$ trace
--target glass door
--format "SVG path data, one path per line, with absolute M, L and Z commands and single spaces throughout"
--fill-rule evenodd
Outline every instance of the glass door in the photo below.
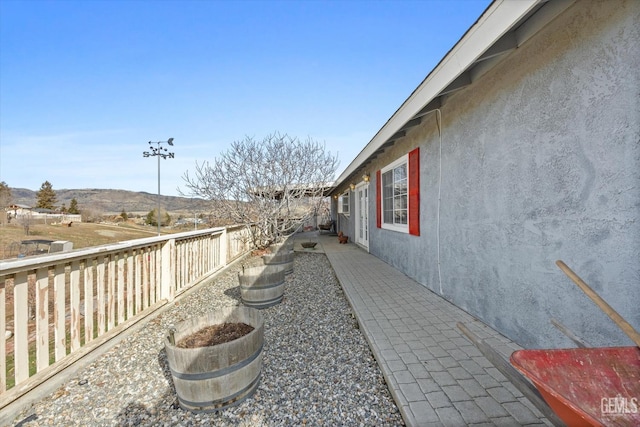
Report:
M 364 182 L 356 186 L 356 242 L 360 244 L 368 249 L 369 245 L 368 226 L 369 228 L 368 219 L 368 183 Z

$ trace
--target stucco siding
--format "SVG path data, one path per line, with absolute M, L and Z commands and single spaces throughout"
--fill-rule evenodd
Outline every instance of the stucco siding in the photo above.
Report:
M 371 197 L 370 224 L 370 251 L 526 347 L 567 346 L 571 343 L 548 323 L 551 318 L 558 319 L 594 345 L 623 345 L 631 342 L 554 264 L 561 258 L 632 324 L 640 329 L 640 77 L 640 1 L 595 1 L 585 0 L 577 3 L 472 85 L 446 99 L 442 108 L 442 147 L 439 139 L 434 112 L 371 165 L 371 195 L 375 189 L 375 171 L 419 145 L 421 152 L 421 237 L 375 228 L 375 197 Z

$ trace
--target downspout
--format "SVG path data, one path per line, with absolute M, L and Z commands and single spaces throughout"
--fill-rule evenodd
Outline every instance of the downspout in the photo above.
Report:
M 439 139 L 439 171 L 438 188 L 437 211 L 437 234 L 436 232 L 437 240 L 437 265 L 439 285 L 439 290 L 441 296 L 443 293 L 441 271 L 440 244 L 440 221 L 441 199 L 442 170 L 442 128 L 441 109 L 435 109 L 436 115 L 436 122 L 438 127 Z

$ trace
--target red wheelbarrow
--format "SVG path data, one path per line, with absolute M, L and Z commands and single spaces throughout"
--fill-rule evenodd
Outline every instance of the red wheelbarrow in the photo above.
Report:
M 497 352 L 476 336 L 464 325 L 459 323 L 458 327 L 494 365 L 503 374 L 530 400 L 554 426 L 566 425 L 572 427 L 603 426 L 626 426 L 640 427 L 640 334 L 570 269 L 561 260 L 556 263 L 629 337 L 637 346 L 593 348 L 588 346 L 571 334 L 566 334 L 581 348 L 519 350 L 511 353 L 510 364 Z
M 569 426 L 640 426 L 640 347 L 626 347 L 524 350 L 515 351 L 510 358 L 511 364 L 533 383 L 552 410 Z
M 640 426 L 640 334 L 566 265 L 561 261 L 557 261 L 558 267 L 582 289 L 638 346 L 620 347 L 526 350 L 515 351 L 510 358 L 511 364 L 533 382 L 544 399 L 557 415 L 569 426 Z

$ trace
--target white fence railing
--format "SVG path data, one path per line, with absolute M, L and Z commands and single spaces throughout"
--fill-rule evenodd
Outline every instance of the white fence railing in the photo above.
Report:
M 139 321 L 186 290 L 249 251 L 246 226 L 237 226 L 194 231 L 129 241 L 50 255 L 45 255 L 0 262 L 0 332 L 7 335 L 0 342 L 0 410 L 81 357 Z

